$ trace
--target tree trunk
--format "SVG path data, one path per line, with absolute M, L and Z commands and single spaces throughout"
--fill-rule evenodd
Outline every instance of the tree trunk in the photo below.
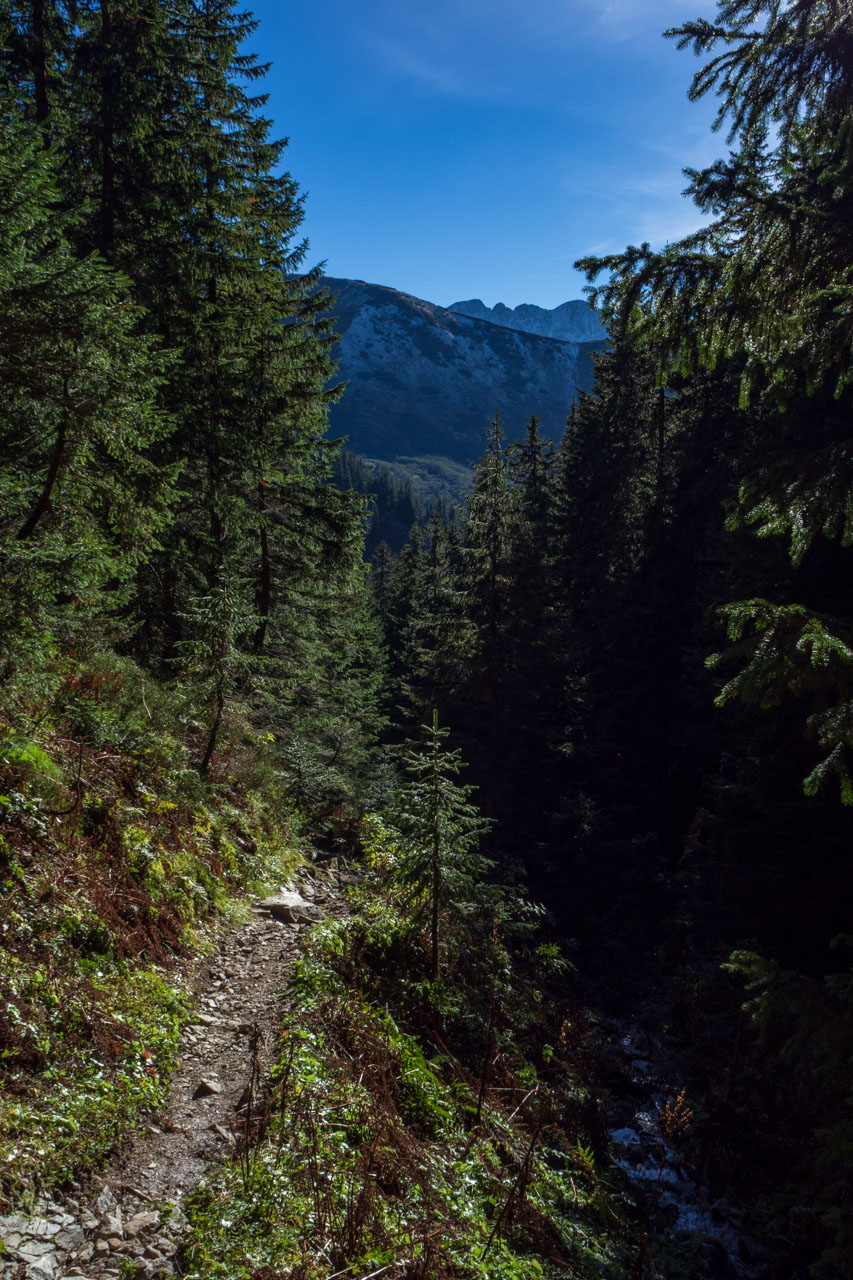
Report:
M 269 550 L 269 538 L 266 526 L 261 522 L 260 533 L 260 549 L 261 555 L 258 584 L 256 594 L 256 602 L 259 619 L 253 642 L 254 653 L 258 655 L 262 652 L 268 627 L 272 592 L 272 569 Z M 258 500 L 262 522 L 264 501 L 262 485 L 258 485 Z
M 49 507 L 52 494 L 62 462 L 67 438 L 67 419 L 64 410 L 57 430 L 57 436 L 43 489 L 32 511 L 16 535 L 18 540 L 26 540 L 30 538 L 39 522 Z M 67 378 L 64 390 L 67 396 Z
M 49 104 L 47 88 L 47 60 L 45 0 L 33 0 L 32 7 L 33 57 L 33 75 L 36 123 L 44 126 L 49 112 Z M 45 127 L 43 141 L 43 145 L 46 150 L 50 145 L 49 135 Z
M 433 821 L 432 844 L 432 908 L 431 931 L 431 979 L 436 982 L 439 972 L 439 905 L 441 886 L 441 846 L 439 804 L 438 715 L 435 709 L 433 715 Z
M 100 252 L 105 259 L 110 260 L 115 237 L 115 177 L 114 136 L 115 89 L 116 69 L 109 64 L 114 57 L 112 47 L 112 24 L 108 0 L 100 0 L 101 24 L 101 37 L 105 61 L 101 79 L 101 181 L 100 204 Z
M 225 698 L 224 691 L 224 686 L 221 681 L 217 688 L 217 694 L 216 711 L 207 742 L 204 756 L 198 768 L 202 778 L 207 779 L 209 768 L 215 749 L 219 731 L 224 713 Z

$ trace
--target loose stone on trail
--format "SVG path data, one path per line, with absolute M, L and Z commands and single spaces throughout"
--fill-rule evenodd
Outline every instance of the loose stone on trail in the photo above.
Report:
M 210 1079 L 202 1079 L 192 1095 L 192 1099 L 199 1099 L 213 1095 L 221 1094 L 222 1090 L 222 1086 L 218 1081 Z
M 317 922 L 325 917 L 325 912 L 319 907 L 309 902 L 298 892 L 291 889 L 283 888 L 279 892 L 264 899 L 258 905 L 259 912 L 264 912 L 283 923 L 292 924 Z

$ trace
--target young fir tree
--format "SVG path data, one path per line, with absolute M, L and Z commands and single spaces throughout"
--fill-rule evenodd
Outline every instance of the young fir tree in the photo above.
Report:
M 402 764 L 409 777 L 399 791 L 393 812 L 394 821 L 405 837 L 405 852 L 398 871 L 402 882 L 411 887 L 414 919 L 426 922 L 429 939 L 429 975 L 433 983 L 439 979 L 443 936 L 442 920 L 449 911 L 462 921 L 483 912 L 485 902 L 490 899 L 486 876 L 493 864 L 479 852 L 479 842 L 491 825 L 482 818 L 470 799 L 475 787 L 460 785 L 454 780 L 464 766 L 459 750 L 447 751 L 441 746 L 450 731 L 439 726 L 438 712 L 434 710 L 431 724 L 422 727 L 421 742 L 408 744 L 402 753 Z

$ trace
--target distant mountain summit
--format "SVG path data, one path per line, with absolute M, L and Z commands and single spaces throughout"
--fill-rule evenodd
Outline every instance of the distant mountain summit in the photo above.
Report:
M 487 423 L 498 409 L 510 438 L 520 438 L 529 415 L 538 414 L 545 434 L 560 436 L 577 390 L 591 388 L 593 377 L 591 351 L 602 347 L 602 341 L 579 343 L 523 331 L 441 307 L 393 289 L 360 281 L 325 277 L 321 284 L 337 295 L 332 307 L 340 340 L 336 351 L 339 378 L 347 383 L 342 400 L 330 408 L 331 433 L 347 437 L 350 450 L 371 458 L 392 461 L 399 456 L 445 458 L 467 465 L 483 452 Z
M 568 301 L 550 310 L 531 304 L 522 304 L 513 309 L 500 302 L 490 309 L 479 298 L 452 303 L 448 309 L 453 312 L 486 321 L 510 329 L 571 342 L 606 341 L 606 332 L 596 311 L 583 299 Z

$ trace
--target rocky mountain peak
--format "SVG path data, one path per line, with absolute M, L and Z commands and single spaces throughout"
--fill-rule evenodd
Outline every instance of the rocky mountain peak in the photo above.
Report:
M 479 298 L 452 303 L 447 310 L 511 329 L 570 342 L 602 341 L 606 339 L 606 332 L 596 311 L 583 299 L 570 300 L 550 310 L 531 304 L 522 304 L 512 309 L 500 302 L 490 309 Z

